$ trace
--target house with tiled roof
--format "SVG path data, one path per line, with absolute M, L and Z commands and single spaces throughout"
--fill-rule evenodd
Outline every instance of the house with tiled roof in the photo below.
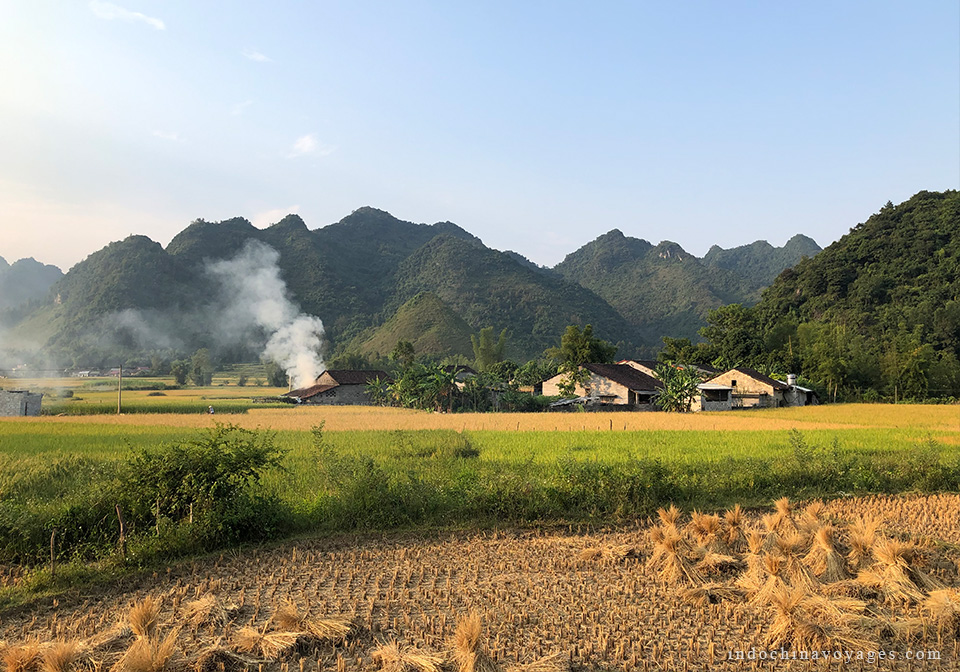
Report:
M 625 364 L 603 364 L 585 363 L 579 367 L 587 372 L 586 380 L 575 387 L 574 394 L 592 403 L 610 405 L 634 407 L 639 410 L 654 409 L 652 402 L 663 386 L 660 381 L 638 369 Z M 560 386 L 567 380 L 567 374 L 559 374 L 543 382 L 543 394 L 549 396 L 561 396 Z
M 391 380 L 388 374 L 381 370 L 326 370 L 318 377 L 313 385 L 288 392 L 285 396 L 303 404 L 348 405 L 371 405 L 367 390 L 368 384 L 378 379 L 385 382 Z
M 645 360 L 623 359 L 617 363 L 627 365 L 655 378 L 659 377 L 656 371 L 657 367 L 664 364 L 656 360 Z M 699 375 L 703 378 L 714 376 L 720 373 L 720 370 L 708 365 L 698 364 L 682 364 L 681 367 L 693 369 Z

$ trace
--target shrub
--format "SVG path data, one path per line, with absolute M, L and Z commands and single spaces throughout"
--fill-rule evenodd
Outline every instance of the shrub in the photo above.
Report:
M 122 490 L 130 505 L 133 519 L 142 522 L 165 518 L 178 523 L 192 517 L 198 528 L 196 536 L 206 541 L 230 542 L 278 532 L 278 503 L 254 492 L 266 471 L 279 468 L 284 452 L 276 447 L 273 433 L 248 430 L 232 425 L 218 423 L 201 438 L 170 446 L 138 449 L 129 460 Z

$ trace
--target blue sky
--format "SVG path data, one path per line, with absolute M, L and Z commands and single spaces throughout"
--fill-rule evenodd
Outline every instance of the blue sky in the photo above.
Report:
M 67 268 L 109 242 L 137 232 L 165 244 L 192 220 L 244 216 L 262 227 L 296 211 L 314 229 L 334 222 L 366 204 L 414 222 L 454 221 L 498 249 L 512 249 L 549 266 L 612 227 L 651 241 L 672 240 L 699 256 L 715 243 L 727 248 L 763 238 L 778 246 L 800 231 L 827 245 L 889 201 L 901 202 L 917 191 L 960 188 L 960 4 L 953 0 L 921 2 L 599 2 L 255 2 L 212 0 L 0 0 L 0 255 L 11 261 L 27 255 Z

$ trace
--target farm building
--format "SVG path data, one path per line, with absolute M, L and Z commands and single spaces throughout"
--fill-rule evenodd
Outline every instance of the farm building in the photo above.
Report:
M 316 380 L 314 385 L 289 392 L 285 396 L 295 399 L 297 403 L 310 404 L 341 405 L 367 405 L 371 403 L 367 393 L 367 385 L 374 380 L 389 381 L 390 377 L 386 372 L 378 370 L 326 370 Z
M 625 364 L 598 364 L 589 363 L 581 365 L 581 370 L 586 369 L 589 373 L 589 378 L 582 384 L 577 385 L 574 392 L 577 396 L 589 398 L 603 404 L 634 407 L 640 410 L 653 409 L 652 401 L 662 388 L 660 381 L 635 368 Z M 543 382 L 543 394 L 549 396 L 561 395 L 560 386 L 566 378 L 566 374 L 559 374 Z
M 788 383 L 774 379 L 748 367 L 735 367 L 706 381 L 710 385 L 730 387 L 732 408 L 804 406 L 818 403 L 816 395 L 813 391 L 796 385 L 796 377 L 792 375 L 788 376 Z
M 711 383 L 698 384 L 698 394 L 693 400 L 691 406 L 691 411 L 721 411 L 732 410 L 732 387 Z
M 31 394 L 30 392 L 22 390 L 0 390 L 0 416 L 8 417 L 12 416 L 16 417 L 21 416 L 38 416 L 41 410 L 42 394 Z

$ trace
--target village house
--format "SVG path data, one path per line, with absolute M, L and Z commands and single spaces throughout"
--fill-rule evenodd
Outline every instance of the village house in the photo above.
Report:
M 0 390 L 0 416 L 7 417 L 38 416 L 40 413 L 43 394 L 33 394 L 24 390 Z
M 798 386 L 794 374 L 789 375 L 787 382 L 774 379 L 748 367 L 735 367 L 710 379 L 706 382 L 716 388 L 727 387 L 731 390 L 731 404 L 733 408 L 761 408 L 811 405 L 818 403 L 816 395 L 812 390 Z
M 316 380 L 314 385 L 291 391 L 283 395 L 303 404 L 346 405 L 370 405 L 371 401 L 367 393 L 367 385 L 376 379 L 383 381 L 391 380 L 386 372 L 379 370 L 326 370 Z
M 576 396 L 602 404 L 632 407 L 638 410 L 650 410 L 654 408 L 652 401 L 662 388 L 660 381 L 638 369 L 625 364 L 601 364 L 585 363 L 580 368 L 589 372 L 589 377 L 585 382 L 576 386 L 574 392 Z M 561 396 L 560 386 L 567 380 L 567 374 L 559 374 L 543 382 L 543 394 L 549 396 Z

